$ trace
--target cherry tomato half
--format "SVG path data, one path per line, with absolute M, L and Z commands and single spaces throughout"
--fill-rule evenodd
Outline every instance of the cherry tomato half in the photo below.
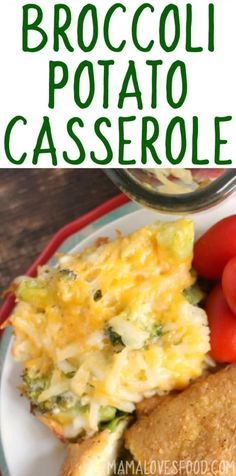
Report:
M 207 312 L 210 330 L 211 354 L 216 361 L 226 363 L 236 362 L 236 317 L 232 312 L 225 299 L 221 285 L 217 285 L 208 296 L 206 304 L 206 312 Z
M 201 276 L 207 279 L 221 279 L 224 267 L 225 267 L 228 261 L 236 255 L 236 215 L 233 215 L 222 220 L 208 230 L 196 243 L 194 249 L 194 256 L 193 265 L 200 276 Z
M 225 298 L 229 306 L 234 314 L 236 315 L 236 256 L 229 261 L 224 269 L 222 279 L 222 285 Z

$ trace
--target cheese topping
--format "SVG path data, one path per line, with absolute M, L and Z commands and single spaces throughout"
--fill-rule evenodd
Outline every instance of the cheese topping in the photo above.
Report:
M 24 278 L 20 281 L 17 292 L 18 303 L 11 318 L 15 333 L 13 352 L 15 359 L 24 364 L 24 390 L 37 410 L 58 423 L 61 433 L 68 438 L 74 437 L 83 432 L 91 434 L 103 424 L 134 410 L 135 404 L 147 396 L 186 386 L 191 379 L 201 375 L 205 357 L 209 349 L 209 333 L 205 311 L 189 303 L 183 292 L 196 281 L 191 272 L 194 231 L 192 220 L 179 220 L 171 223 L 159 223 L 140 229 L 125 238 L 118 234 L 114 241 L 91 247 L 75 255 L 60 256 L 57 268 L 44 267 L 39 270 L 37 279 Z

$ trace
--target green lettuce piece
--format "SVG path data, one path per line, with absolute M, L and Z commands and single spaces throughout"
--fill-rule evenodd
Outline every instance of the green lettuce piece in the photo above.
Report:
M 115 416 L 111 421 L 102 423 L 99 425 L 100 430 L 108 429 L 112 432 L 116 431 L 117 427 L 121 421 L 122 421 L 128 417 L 128 414 L 124 412 L 120 411 L 116 411 L 116 415 Z
M 127 414 L 122 415 L 124 416 L 120 416 L 115 418 L 110 422 L 106 425 L 106 428 L 110 430 L 112 432 L 116 431 L 117 428 L 120 422 L 124 420 L 127 416 Z

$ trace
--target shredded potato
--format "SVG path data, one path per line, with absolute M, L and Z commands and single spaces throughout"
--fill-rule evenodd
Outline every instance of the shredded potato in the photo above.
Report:
M 191 272 L 194 232 L 192 220 L 179 220 L 171 223 L 158 223 L 141 229 L 126 237 L 118 235 L 113 242 L 102 241 L 78 254 L 61 256 L 57 268 L 41 268 L 36 279 L 26 278 L 19 281 L 17 292 L 18 303 L 10 320 L 15 332 L 13 351 L 15 359 L 24 365 L 24 390 L 33 404 L 36 411 L 57 423 L 63 436 L 67 438 L 73 438 L 84 432 L 88 435 L 93 434 L 102 425 L 124 414 L 133 412 L 136 403 L 148 396 L 187 386 L 190 380 L 202 374 L 209 345 L 209 332 L 205 311 L 189 303 L 183 292 L 196 281 Z

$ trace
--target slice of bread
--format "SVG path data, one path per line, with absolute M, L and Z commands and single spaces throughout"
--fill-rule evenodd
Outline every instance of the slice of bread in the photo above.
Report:
M 128 425 L 129 419 L 127 419 L 120 422 L 115 431 L 105 430 L 84 441 L 79 444 L 71 444 L 68 448 L 68 454 L 61 470 L 60 476 L 93 476 L 97 475 L 102 476 L 109 476 L 113 471 L 120 450 L 122 446 L 124 431 Z

